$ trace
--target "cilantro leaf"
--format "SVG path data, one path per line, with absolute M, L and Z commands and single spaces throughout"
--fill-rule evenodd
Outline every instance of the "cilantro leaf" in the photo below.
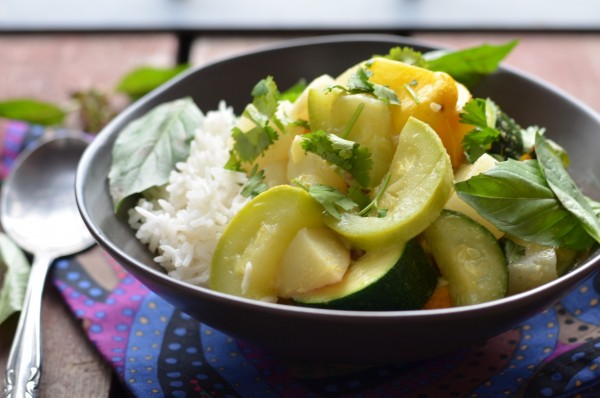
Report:
M 297 83 L 280 93 L 278 97 L 279 101 L 283 101 L 287 100 L 293 103 L 297 99 L 307 86 L 307 83 L 305 79 L 300 79 Z
M 256 158 L 262 154 L 264 150 L 274 142 L 278 137 L 277 132 L 271 127 L 267 125 L 262 126 L 256 125 L 253 129 L 244 132 L 235 126 L 232 130 L 232 137 L 234 141 L 233 149 L 237 155 L 238 159 L 243 162 L 252 163 Z
M 308 188 L 301 184 L 297 184 L 305 189 L 310 195 L 322 205 L 325 211 L 338 220 L 342 218 L 339 209 L 346 211 L 352 210 L 359 205 L 353 201 L 348 197 L 338 190 L 330 186 L 316 183 L 317 184 L 311 184 Z
M 251 93 L 253 97 L 253 104 L 260 113 L 264 115 L 268 119 L 277 112 L 279 93 L 272 76 L 269 76 L 264 79 L 260 80 L 254 87 Z
M 493 128 L 486 127 L 484 128 L 479 128 L 472 131 L 465 135 L 462 144 L 466 154 L 467 159 L 470 163 L 474 163 L 478 158 L 491 149 L 493 143 L 498 139 L 500 132 Z
M 336 88 L 341 90 L 348 94 L 364 94 L 371 95 L 380 100 L 386 103 L 398 105 L 400 104 L 396 94 L 393 90 L 386 86 L 370 82 L 369 79 L 373 74 L 370 70 L 360 67 L 350 76 L 347 87 L 336 85 L 329 87 L 329 90 Z
M 418 51 L 411 47 L 402 47 L 398 46 L 390 49 L 387 55 L 385 55 L 382 57 L 420 67 L 426 68 L 428 67 L 428 63 L 425 59 L 422 52 Z
M 350 184 L 348 188 L 347 194 L 350 199 L 357 203 L 359 208 L 363 209 L 371 203 L 371 199 L 368 194 L 360 185 L 356 184 Z
M 434 51 L 424 54 L 428 69 L 435 71 L 440 71 L 448 73 L 456 80 L 470 87 L 474 86 L 485 75 L 492 73 L 497 70 L 500 63 L 512 50 L 519 42 L 514 40 L 504 44 L 496 45 L 492 45 L 486 44 L 461 50 L 453 51 Z
M 264 170 L 258 170 L 258 165 L 254 165 L 252 169 L 248 180 L 241 190 L 240 194 L 245 197 L 254 197 L 268 189 L 268 185 L 264 181 Z
M 355 178 L 358 183 L 363 186 L 368 186 L 370 179 L 370 173 L 373 163 L 369 150 L 355 142 L 344 139 L 333 134 L 329 134 L 321 130 L 303 135 L 301 145 L 304 150 L 316 154 L 330 163 L 337 166 L 348 173 Z
M 468 161 L 472 163 L 480 156 L 484 153 L 489 153 L 500 160 L 504 160 L 508 158 L 519 159 L 525 152 L 523 144 L 524 130 L 511 118 L 506 114 L 492 101 L 488 99 L 475 98 L 470 101 L 464 106 L 463 111 L 460 115 L 460 123 L 473 125 L 475 128 L 464 136 L 463 141 L 463 146 Z
M 259 81 L 252 90 L 253 102 L 247 105 L 242 115 L 252 122 L 254 126 L 243 132 L 239 127 L 232 128 L 233 148 L 230 158 L 224 167 L 231 170 L 240 170 L 242 162 L 252 163 L 271 145 L 279 138 L 277 131 L 271 126 L 271 122 L 283 131 L 283 122 L 278 119 L 276 115 L 279 103 L 278 99 L 280 95 L 276 84 L 271 76 Z

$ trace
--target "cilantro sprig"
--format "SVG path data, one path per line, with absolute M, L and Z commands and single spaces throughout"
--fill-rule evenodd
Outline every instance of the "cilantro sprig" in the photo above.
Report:
M 248 180 L 244 185 L 241 190 L 240 194 L 245 197 L 254 197 L 268 189 L 268 185 L 264 181 L 265 176 L 264 174 L 264 170 L 258 169 L 258 165 L 254 165 L 250 173 Z
M 376 193 L 374 199 L 364 207 L 362 209 L 359 213 L 360 216 L 368 216 L 371 212 L 376 211 L 377 217 L 381 218 L 386 216 L 388 209 L 378 207 L 379 200 L 380 200 L 387 188 L 391 179 L 391 174 L 387 173 L 383 179 L 381 184 L 378 188 Z
M 338 220 L 341 219 L 341 214 L 340 210 L 349 211 L 358 207 L 358 204 L 337 189 L 327 185 L 318 183 L 307 185 L 302 184 L 299 180 L 295 179 L 291 182 L 307 191 L 315 200 L 321 204 L 326 212 Z
M 370 216 L 374 211 L 377 217 L 385 217 L 387 213 L 387 209 L 379 208 L 378 202 L 388 186 L 390 179 L 389 172 L 377 191 L 375 198 L 371 200 L 367 194 L 361 189 L 355 186 L 351 186 L 347 195 L 333 187 L 323 184 L 316 183 L 308 185 L 302 183 L 295 178 L 292 183 L 306 190 L 315 200 L 321 204 L 327 213 L 338 220 L 342 217 L 341 211 L 349 212 L 355 210 L 359 216 L 365 217 Z
M 247 118 L 251 122 L 253 126 L 247 130 L 243 131 L 238 127 L 232 128 L 233 147 L 230 153 L 230 158 L 225 166 L 229 170 L 242 170 L 242 163 L 251 164 L 271 145 L 280 137 L 273 125 L 283 131 L 285 122 L 276 116 L 279 103 L 280 94 L 276 84 L 272 76 L 268 76 L 257 83 L 252 90 L 253 102 L 247 105 L 243 113 L 243 117 Z
M 373 163 L 370 151 L 365 147 L 360 145 L 356 142 L 344 139 L 334 134 L 327 133 L 323 130 L 320 130 L 303 135 L 301 145 L 304 150 L 315 154 L 348 173 L 362 186 L 368 186 L 370 179 L 370 173 Z
M 468 161 L 472 163 L 478 159 L 483 153 L 489 153 L 500 160 L 504 160 L 510 158 L 519 160 L 527 151 L 523 139 L 525 130 L 519 126 L 516 122 L 505 113 L 490 99 L 475 98 L 470 101 L 464 106 L 463 111 L 460 115 L 460 122 L 466 124 L 474 126 L 474 129 L 467 133 L 463 139 L 463 146 Z
M 370 95 L 384 102 L 392 104 L 399 105 L 400 103 L 395 92 L 388 87 L 380 84 L 373 83 L 368 79 L 372 76 L 373 72 L 364 67 L 360 67 L 353 73 L 349 79 L 347 86 L 338 85 L 334 85 L 328 88 L 328 90 L 339 89 L 348 94 L 365 94 Z

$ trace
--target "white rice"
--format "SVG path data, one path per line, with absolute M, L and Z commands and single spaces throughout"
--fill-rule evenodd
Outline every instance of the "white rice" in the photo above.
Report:
M 136 230 L 136 237 L 149 247 L 151 251 L 159 254 L 154 258 L 172 277 L 200 286 L 208 286 L 212 256 L 219 238 L 231 218 L 249 200 L 240 195 L 241 186 L 248 180 L 245 174 L 224 169 L 224 164 L 228 161 L 231 142 L 231 129 L 235 122 L 235 116 L 232 109 L 221 103 L 218 110 L 207 113 L 200 128 L 196 132 L 187 161 L 179 163 L 171 174 L 162 199 L 141 199 L 136 207 L 129 211 L 129 223 Z

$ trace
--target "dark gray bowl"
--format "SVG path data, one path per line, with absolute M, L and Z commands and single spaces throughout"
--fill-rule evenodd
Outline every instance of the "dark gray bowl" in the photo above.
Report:
M 422 359 L 450 352 L 481 341 L 507 330 L 555 303 L 597 268 L 600 250 L 569 274 L 532 291 L 484 304 L 459 308 L 423 311 L 365 312 L 310 309 L 252 301 L 189 285 L 170 278 L 155 264 L 147 250 L 137 241 L 127 223 L 114 215 L 107 185 L 107 176 L 111 160 L 111 149 L 118 134 L 125 125 L 160 103 L 190 95 L 204 111 L 215 109 L 222 98 L 239 113 L 250 100 L 251 87 L 266 75 L 273 75 L 280 87 L 287 87 L 301 78 L 311 79 L 325 72 L 335 76 L 351 65 L 374 54 L 386 53 L 393 45 L 409 45 L 422 50 L 430 50 L 427 46 L 402 37 L 383 35 L 342 35 L 292 41 L 197 68 L 171 81 L 132 105 L 104 129 L 86 151 L 79 166 L 76 184 L 77 200 L 85 222 L 100 245 L 132 274 L 158 295 L 198 320 L 233 336 L 255 344 L 277 355 L 312 361 L 351 364 L 379 364 Z M 503 69 L 481 82 L 475 94 L 492 98 L 523 125 L 536 124 L 546 126 L 548 135 L 558 141 L 570 152 L 573 162 L 570 170 L 587 195 L 600 199 L 600 117 L 582 104 L 542 82 L 508 69 Z

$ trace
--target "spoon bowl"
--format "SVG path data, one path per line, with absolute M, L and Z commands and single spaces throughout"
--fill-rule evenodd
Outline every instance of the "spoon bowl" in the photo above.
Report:
M 81 218 L 75 201 L 74 186 L 77 164 L 88 143 L 85 135 L 72 132 L 61 132 L 41 139 L 32 147 L 23 152 L 17 160 L 3 187 L 0 205 L 0 215 L 4 231 L 22 248 L 32 254 L 34 258 L 21 314 L 7 364 L 4 391 L 4 397 L 36 397 L 41 373 L 41 348 L 40 317 L 42 293 L 47 272 L 54 259 L 81 251 L 92 245 L 94 241 Z

